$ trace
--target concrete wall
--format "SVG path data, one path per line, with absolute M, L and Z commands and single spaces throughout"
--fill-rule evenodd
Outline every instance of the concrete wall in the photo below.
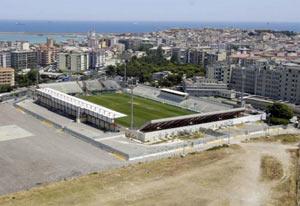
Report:
M 170 129 L 157 131 L 146 133 L 145 133 L 138 131 L 131 131 L 130 134 L 135 138 L 141 141 L 146 142 L 154 142 L 159 140 L 163 138 L 166 138 L 172 136 L 176 136 L 180 133 L 182 132 L 193 133 L 198 131 L 202 129 L 217 129 L 221 127 L 231 126 L 240 124 L 245 123 L 254 122 L 258 121 L 265 120 L 266 116 L 264 112 L 263 114 L 246 116 L 238 118 L 227 120 L 208 123 L 189 126 Z

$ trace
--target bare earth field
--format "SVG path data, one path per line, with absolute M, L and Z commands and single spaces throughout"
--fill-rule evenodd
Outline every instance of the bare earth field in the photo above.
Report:
M 147 163 L 143 163 L 106 172 L 93 174 L 68 181 L 47 185 L 32 190 L 6 196 L 0 198 L 0 205 L 6 206 L 19 205 L 41 206 L 46 205 L 82 206 L 115 205 L 180 205 L 225 206 L 286 205 L 284 206 L 295 205 L 296 178 L 295 167 L 296 160 L 295 152 L 288 151 L 294 146 L 277 143 L 255 142 L 257 143 L 246 143 L 209 151 L 190 155 L 183 158 L 171 158 Z M 262 167 L 262 159 L 266 156 L 276 159 L 276 167 L 267 169 L 272 173 L 278 166 L 282 169 L 277 179 L 264 179 L 262 175 L 262 168 L 266 169 L 267 164 Z

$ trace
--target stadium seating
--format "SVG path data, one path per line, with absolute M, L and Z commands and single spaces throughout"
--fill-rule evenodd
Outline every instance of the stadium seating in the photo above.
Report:
M 70 82 L 63 82 L 59 83 L 41 84 L 38 86 L 41 88 L 49 88 L 68 94 L 74 94 L 83 93 L 82 87 L 76 82 L 74 81 Z
M 160 89 L 159 89 L 152 87 L 141 85 L 140 85 L 135 88 L 134 88 L 133 92 L 135 95 L 147 98 L 164 103 L 176 106 L 194 111 L 202 113 L 217 111 L 221 111 L 233 108 L 233 107 L 228 105 L 217 102 L 211 101 L 207 99 L 198 98 L 194 97 L 188 97 L 187 99 L 180 102 L 173 101 L 169 99 L 163 98 L 161 98 L 160 93 Z

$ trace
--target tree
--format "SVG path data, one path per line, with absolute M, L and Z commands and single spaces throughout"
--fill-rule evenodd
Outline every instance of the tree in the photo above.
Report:
M 275 103 L 268 108 L 269 118 L 271 119 L 269 119 L 272 124 L 278 125 L 282 124 L 286 125 L 290 122 L 288 121 L 294 116 L 293 111 L 288 105 L 280 103 Z
M 27 74 L 16 74 L 16 82 L 19 87 L 25 87 L 33 85 L 37 83 L 37 78 L 39 78 L 38 70 L 34 69 L 30 70 Z
M 205 69 L 199 65 L 189 64 L 178 64 L 170 61 L 164 58 L 162 48 L 158 46 L 158 49 L 149 51 L 147 56 L 140 58 L 134 57 L 128 62 L 127 67 L 127 77 L 133 77 L 138 78 L 140 83 L 149 82 L 150 84 L 153 80 L 152 77 L 153 73 L 159 72 L 168 71 L 175 75 L 170 77 L 172 79 L 166 79 L 169 81 L 161 81 L 164 86 L 170 85 L 173 86 L 181 83 L 183 74 L 188 78 L 196 76 L 205 76 Z M 117 75 L 124 76 L 125 64 L 119 64 L 114 67 L 108 67 L 106 72 L 108 76 L 113 76 Z
M 111 65 L 107 67 L 106 74 L 109 76 L 116 76 L 117 72 L 117 68 L 114 66 Z
M 12 91 L 12 87 L 9 85 L 1 85 L 0 88 L 0 93 L 3 93 Z

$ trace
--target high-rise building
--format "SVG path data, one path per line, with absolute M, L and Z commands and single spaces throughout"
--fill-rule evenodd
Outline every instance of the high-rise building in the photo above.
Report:
M 95 32 L 89 32 L 88 35 L 88 41 L 87 39 L 88 43 L 88 47 L 91 48 L 95 49 L 99 48 L 99 41 L 97 37 Z
M 74 52 L 72 53 L 59 53 L 58 56 L 58 68 L 62 71 L 66 71 L 79 72 L 84 71 L 89 69 L 89 64 L 90 66 L 89 59 L 89 55 L 88 53 L 80 52 Z
M 211 65 L 207 66 L 206 69 L 206 77 L 210 79 L 215 79 L 219 81 L 221 81 L 226 84 L 229 84 L 231 79 L 231 70 L 232 70 L 230 65 L 225 62 L 218 62 L 218 63 Z
M 53 47 L 41 46 L 41 47 L 37 49 L 37 61 L 38 65 L 45 66 L 52 64 L 56 61 L 56 55 L 57 53 L 55 48 Z
M 11 67 L 11 53 L 9 52 L 0 52 L 0 67 L 4 68 L 8 68 Z
M 100 68 L 104 66 L 106 61 L 105 52 L 104 50 L 95 50 L 97 51 L 92 51 L 89 53 L 90 61 L 90 68 L 92 69 L 96 69 Z
M 187 62 L 187 50 L 183 48 L 172 48 L 172 57 L 171 59 L 177 63 L 182 64 L 186 64 Z
M 47 38 L 47 43 L 46 44 L 48 48 L 54 47 L 54 40 L 50 38 Z
M 14 51 L 12 52 L 11 53 L 11 66 L 18 71 L 24 69 L 35 69 L 37 66 L 37 52 L 33 51 Z
M 187 63 L 189 63 L 204 66 L 202 67 L 206 67 L 214 64 L 220 61 L 225 61 L 226 59 L 226 52 L 224 51 L 221 52 L 216 50 L 212 50 L 208 48 L 199 49 L 192 49 L 187 52 Z

